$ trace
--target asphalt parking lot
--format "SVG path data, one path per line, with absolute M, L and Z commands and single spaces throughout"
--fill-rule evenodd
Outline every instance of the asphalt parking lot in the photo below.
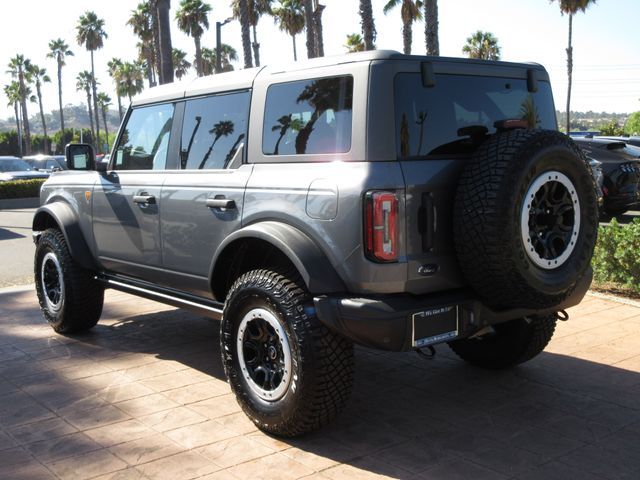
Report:
M 427 362 L 413 353 L 391 354 L 357 348 L 356 385 L 348 407 L 335 423 L 318 433 L 291 440 L 272 438 L 260 432 L 243 416 L 225 380 L 220 360 L 217 322 L 114 291 L 107 292 L 107 304 L 100 323 L 89 335 L 57 336 L 41 319 L 33 289 L 0 290 L 0 478 L 13 479 L 245 479 L 337 479 L 386 478 L 409 479 L 640 479 L 640 307 L 589 296 L 570 312 L 571 321 L 558 324 L 557 332 L 546 352 L 527 364 L 506 372 L 488 372 L 471 367 L 454 357 L 446 347 L 439 347 L 436 359 Z

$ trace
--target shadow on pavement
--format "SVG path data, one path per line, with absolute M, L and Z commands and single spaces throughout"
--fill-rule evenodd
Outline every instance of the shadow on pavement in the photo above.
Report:
M 7 240 L 21 238 L 25 238 L 26 236 L 1 227 L 0 228 L 0 241 L 3 240 Z

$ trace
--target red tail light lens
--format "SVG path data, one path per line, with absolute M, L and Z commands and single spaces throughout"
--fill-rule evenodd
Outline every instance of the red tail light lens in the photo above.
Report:
M 365 200 L 364 224 L 365 230 L 365 252 L 367 257 L 375 261 L 382 262 L 393 262 L 397 261 L 398 255 L 397 249 L 398 235 L 398 225 L 397 221 L 398 213 L 398 199 L 394 192 L 375 191 L 366 193 Z

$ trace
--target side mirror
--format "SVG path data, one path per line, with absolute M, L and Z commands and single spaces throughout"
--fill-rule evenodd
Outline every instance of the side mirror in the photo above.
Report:
M 67 165 L 69 170 L 75 170 L 88 171 L 95 170 L 95 154 L 92 146 L 88 144 L 67 144 L 65 148 L 65 154 Z

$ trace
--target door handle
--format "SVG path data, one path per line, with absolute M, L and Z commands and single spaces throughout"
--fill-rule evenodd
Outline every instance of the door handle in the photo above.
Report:
M 134 195 L 133 198 L 133 202 L 138 204 L 147 205 L 155 204 L 156 202 L 155 196 L 146 194 L 142 194 L 138 195 Z
M 208 198 L 206 201 L 206 206 L 209 208 L 231 209 L 235 209 L 236 207 L 235 201 L 231 199 L 221 198 Z

